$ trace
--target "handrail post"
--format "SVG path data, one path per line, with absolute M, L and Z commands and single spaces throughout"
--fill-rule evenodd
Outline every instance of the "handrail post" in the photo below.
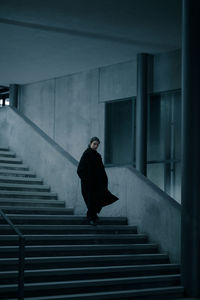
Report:
M 19 236 L 19 255 L 18 268 L 19 266 L 18 273 L 18 300 L 24 300 L 24 276 L 25 258 L 25 240 L 23 236 Z
M 3 212 L 1 208 L 0 209 L 0 214 L 3 218 L 10 226 L 15 232 L 18 236 L 19 240 L 19 250 L 18 269 L 18 300 L 24 300 L 24 277 L 25 259 L 25 238 L 24 236 L 19 229 L 15 226 L 7 215 Z

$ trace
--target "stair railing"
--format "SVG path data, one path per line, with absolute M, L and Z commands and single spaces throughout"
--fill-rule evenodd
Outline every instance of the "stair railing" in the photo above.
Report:
M 25 238 L 23 234 L 21 232 L 12 222 L 6 214 L 0 208 L 0 213 L 4 220 L 8 223 L 18 236 L 19 240 L 19 251 L 18 270 L 18 300 L 24 300 L 24 276 L 25 258 Z

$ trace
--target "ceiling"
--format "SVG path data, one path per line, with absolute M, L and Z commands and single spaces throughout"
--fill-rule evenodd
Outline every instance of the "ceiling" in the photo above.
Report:
M 38 81 L 61 76 L 89 69 L 112 64 L 133 59 L 137 53 L 145 52 L 154 54 L 171 51 L 181 47 L 181 0 L 82 0 L 59 0 L 53 1 L 49 0 L 0 0 L 0 35 L 1 39 L 0 54 L 0 86 L 7 86 L 12 83 L 21 84 Z

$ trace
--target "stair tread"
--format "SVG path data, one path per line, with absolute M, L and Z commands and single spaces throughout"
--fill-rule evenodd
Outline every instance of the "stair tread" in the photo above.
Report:
M 8 176 L 0 176 L 0 180 L 8 181 L 12 181 L 15 182 L 13 181 L 28 182 L 37 182 L 35 183 L 39 182 L 42 182 L 42 179 L 40 178 L 36 178 L 24 177 Z
M 22 171 L 18 170 L 13 170 L 7 169 L 8 170 L 3 169 L 0 169 L 0 173 L 1 175 L 4 174 L 9 174 L 24 175 L 30 175 L 35 176 L 35 173 L 33 171 L 27 170 L 20 170 Z M 19 177 L 19 178 L 23 178 L 22 177 Z M 4 178 L 6 178 L 5 175 Z M 24 178 L 25 178 L 27 177 L 23 177 Z M 18 178 L 17 176 L 16 178 Z
M 74 299 L 78 299 L 77 297 L 81 298 L 90 299 L 91 297 L 94 299 L 107 299 L 115 297 L 114 299 L 119 298 L 117 299 L 121 299 L 127 296 L 135 296 L 143 294 L 145 295 L 150 294 L 154 294 L 175 292 L 180 291 L 178 292 L 183 292 L 184 288 L 181 286 L 175 286 L 177 287 L 172 287 L 154 288 L 138 289 L 128 290 L 116 291 L 106 292 L 88 293 L 84 293 L 72 295 L 65 295 L 38 297 L 30 297 L 24 299 L 27 300 L 45 300 Z
M 17 183 L 18 184 L 10 183 L 0 183 L 0 190 L 3 186 L 4 188 L 7 187 L 11 187 L 15 188 L 13 187 L 20 188 L 32 188 L 36 189 L 34 188 L 41 189 L 48 189 L 51 187 L 48 185 L 38 185 L 34 184 L 34 185 L 25 184 Z
M 11 156 L 15 155 L 15 152 L 11 151 L 7 151 L 1 150 L 1 147 L 0 150 L 0 155 L 5 155 L 3 154 Z
M 39 272 L 41 277 L 42 276 L 47 274 L 49 275 L 57 273 L 62 273 L 74 274 L 79 273 L 77 274 L 84 273 L 89 273 L 87 272 L 93 273 L 97 272 L 101 273 L 106 272 L 117 272 L 124 271 L 145 270 L 154 269 L 152 270 L 159 269 L 176 269 L 180 270 L 180 265 L 176 264 L 149 264 L 147 265 L 128 265 L 116 266 L 92 267 L 72 268 L 61 268 L 43 269 L 25 270 L 25 274 L 30 275 L 36 274 Z M 13 270 L 11 271 L 0 271 L 0 276 L 10 275 L 14 275 L 18 274 L 18 270 Z
M 151 257 L 152 258 L 168 258 L 168 255 L 165 253 L 152 253 L 148 254 L 114 254 L 106 255 L 108 254 L 101 256 L 103 255 L 95 255 L 79 256 L 81 255 L 73 256 L 69 255 L 65 256 L 48 256 L 42 257 L 44 256 L 38 257 L 25 257 L 25 261 L 27 261 L 27 262 L 31 260 L 35 262 L 40 261 L 54 261 L 56 262 L 69 260 L 70 261 L 74 259 L 77 261 L 78 260 L 85 260 L 87 259 L 92 260 L 90 259 L 97 260 L 102 260 L 109 259 L 107 260 L 113 259 L 118 260 L 122 258 L 130 259 L 131 258 L 141 258 L 143 259 Z M 17 262 L 18 260 L 18 258 L 0 258 L 0 262 Z
M 43 212 L 43 211 L 51 213 L 52 212 L 57 212 L 55 211 L 62 212 L 72 212 L 73 214 L 73 208 L 63 208 L 57 207 L 53 208 L 49 207 L 39 207 L 39 208 L 32 206 L 34 207 L 16 206 L 18 207 L 8 206 L 3 206 L 3 211 L 10 210 L 21 211 L 21 210 L 30 212 L 34 211 L 38 211 L 37 213 Z M 47 200 L 42 200 L 46 203 Z M 61 201 L 59 200 L 54 200 L 57 201 Z M 34 198 L 34 202 L 36 201 Z M 52 201 L 51 199 L 50 201 Z M 9 214 L 8 212 L 7 214 Z
M 27 199 L 19 198 L 0 198 L 0 204 L 1 206 L 1 202 L 7 201 L 8 203 L 11 202 L 22 202 L 26 203 L 28 201 L 32 201 L 34 205 L 35 202 L 36 204 L 38 200 L 39 204 L 40 202 L 45 204 L 49 202 L 47 201 L 54 202 L 52 201 L 57 202 L 61 202 L 65 203 L 66 202 L 62 200 L 52 199 L 47 200 L 41 199 L 33 199 L 29 198 L 31 199 L 25 198 Z
M 147 243 L 149 244 L 98 244 L 92 245 L 94 244 L 88 245 L 42 245 L 42 248 L 41 245 L 26 245 L 26 250 L 30 250 L 47 251 L 48 249 L 52 250 L 67 249 L 65 250 L 72 249 L 96 249 L 94 248 L 101 249 L 117 249 L 115 248 L 124 249 L 144 248 L 152 248 L 157 247 L 157 244 L 151 243 L 153 244 Z M 1 246 L 0 249 L 0 253 L 1 251 L 10 250 L 18 250 L 18 246 Z
M 50 296 L 30 297 L 26 297 L 25 300 L 45 300 L 74 299 L 82 299 L 80 298 L 90 299 L 92 296 L 92 299 L 107 299 L 112 298 L 113 295 L 115 298 L 122 299 L 127 296 L 148 295 L 148 294 L 153 295 L 153 294 L 158 295 L 156 294 L 166 293 L 183 292 L 184 290 L 185 289 L 181 286 L 173 286 L 171 287 L 164 287 L 154 288 L 134 289 L 130 289 L 114 291 L 99 292 L 87 293 L 75 294 L 69 295 L 71 294 L 63 295 Z M 8 285 L 9 288 L 12 285 Z
M 66 286 L 72 287 L 88 285 L 101 284 L 108 285 L 112 283 L 117 284 L 130 281 L 132 282 L 147 281 L 170 279 L 176 279 L 176 278 L 180 279 L 180 274 L 168 274 L 166 275 L 159 275 L 139 276 L 135 276 L 119 277 L 115 278 L 115 277 L 111 278 L 95 279 L 73 280 L 60 281 L 48 282 L 49 281 L 43 282 L 25 283 L 25 288 L 30 287 L 36 287 L 40 288 L 45 287 L 53 288 L 62 286 L 63 287 L 68 287 Z M 17 284 L 13 284 L 12 287 L 17 287 Z M 4 289 L 4 285 L 0 285 L 0 290 L 2 286 Z
M 28 166 L 27 165 L 22 163 L 23 164 L 17 164 L 5 163 L 1 163 L 0 161 L 0 167 L 7 167 L 20 168 L 24 168 L 28 169 Z
M 48 219 L 48 218 L 57 219 L 55 218 L 62 219 L 77 220 L 81 219 L 86 220 L 86 217 L 81 215 L 69 215 L 65 216 L 59 215 L 41 215 L 27 214 L 8 214 L 7 213 L 8 217 L 13 218 L 31 218 L 35 219 L 39 218 L 39 219 L 43 218 Z M 123 217 L 101 217 L 100 220 L 104 220 L 119 221 L 127 221 L 127 218 Z
M 8 147 L 1 146 L 0 149 L 0 151 L 10 151 Z
M 7 162 L 11 162 L 12 163 L 13 162 L 22 163 L 22 160 L 18 158 L 14 157 L 5 157 L 1 156 L 3 157 L 0 156 L 0 162 L 5 162 L 3 161 Z
M 0 190 L 0 196 L 1 194 L 16 195 L 37 195 L 35 196 L 46 195 L 57 196 L 57 193 L 51 192 L 33 192 L 29 191 L 31 192 L 23 191 L 6 191 Z
M 104 229 L 105 230 L 111 229 L 116 230 L 124 230 L 124 231 L 132 229 L 131 230 L 137 229 L 136 228 L 136 226 L 124 225 L 100 225 L 96 226 L 86 225 L 68 225 L 56 224 L 52 225 L 46 224 L 42 226 L 48 228 L 50 228 L 59 227 L 57 228 L 75 229 L 89 229 L 92 231 L 96 231 Z M 18 224 L 18 227 L 23 228 L 41 228 L 41 225 L 35 224 Z M 0 228 L 7 228 L 4 226 L 10 226 L 8 225 L 0 224 Z
M 146 237 L 146 235 L 144 234 L 100 234 L 98 236 L 94 234 L 48 234 L 32 235 L 24 234 L 26 240 L 39 239 L 37 240 L 54 239 L 87 239 L 89 238 L 94 239 L 92 238 L 101 239 L 118 239 L 135 238 L 139 238 Z M 13 239 L 14 240 L 18 240 L 18 237 L 15 235 L 0 235 L 0 239 L 3 240 Z

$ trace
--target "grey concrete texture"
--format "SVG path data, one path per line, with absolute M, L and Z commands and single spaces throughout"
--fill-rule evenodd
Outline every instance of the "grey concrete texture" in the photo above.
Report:
M 152 85 L 152 89 L 148 91 L 151 92 L 162 92 L 164 91 L 180 89 L 181 87 L 181 50 L 178 50 L 167 53 L 158 54 L 154 56 L 153 57 L 153 74 L 152 78 L 153 80 Z
M 21 86 L 19 95 L 20 101 L 19 110 L 44 131 L 48 135 L 52 138 L 75 158 L 79 160 L 82 153 L 86 148 L 90 138 L 93 136 L 98 136 L 101 141 L 101 149 L 103 152 L 104 138 L 104 103 L 98 103 L 98 86 L 99 74 L 98 69 L 75 74 L 68 76 L 62 77 L 52 80 Z
M 98 69 L 79 73 L 69 76 L 63 77 L 56 79 L 56 84 L 55 95 L 56 99 L 55 104 L 55 141 L 70 153 L 75 158 L 79 160 L 82 153 L 87 147 L 89 141 L 92 136 L 98 136 L 101 141 L 101 150 L 103 145 L 104 121 L 104 103 L 98 104 L 98 80 L 99 74 Z
M 55 90 L 55 79 L 47 80 L 47 81 L 24 85 L 23 88 L 19 85 L 19 111 L 21 112 L 33 121 L 38 126 L 52 138 L 54 138 L 54 116 L 55 94 L 54 96 Z
M 80 182 L 77 176 L 75 164 L 69 162 L 60 150 L 59 146 L 76 160 L 78 161 L 92 136 L 98 136 L 101 141 L 98 151 L 104 158 L 105 108 L 105 102 L 110 100 L 125 99 L 136 95 L 136 72 L 137 68 L 136 59 L 131 61 L 82 72 L 46 81 L 20 86 L 19 97 L 19 110 L 40 128 L 41 132 L 33 130 L 33 127 L 13 110 L 7 109 L 0 119 L 2 129 L 0 135 L 3 144 L 8 143 L 11 148 L 19 154 L 22 158 L 32 169 L 37 171 L 39 176 L 45 179 L 46 183 L 50 185 L 53 191 L 57 192 L 60 200 L 65 200 L 68 207 L 73 207 L 78 214 L 83 214 L 86 210 L 80 191 Z M 110 190 L 121 199 L 115 203 L 103 209 L 101 215 L 108 216 L 128 216 L 130 224 L 138 224 L 142 231 L 147 232 L 152 238 L 161 243 L 162 249 L 168 249 L 173 261 L 179 261 L 180 215 L 173 206 L 169 205 L 168 197 L 157 188 L 153 189 L 151 185 L 124 167 L 122 168 L 107 168 Z M 152 57 L 152 68 L 151 72 L 152 84 L 152 91 L 156 92 L 177 89 L 181 88 L 180 77 L 180 50 L 168 53 L 159 54 Z M 42 131 L 48 135 L 41 135 Z M 53 139 L 50 142 L 49 137 Z
M 148 234 L 151 240 L 158 243 L 162 252 L 167 251 L 172 262 L 180 262 L 181 227 L 181 206 L 173 199 L 167 195 L 149 180 L 136 170 L 133 168 L 127 168 L 126 182 L 127 186 L 126 190 L 127 194 L 127 215 L 130 225 L 136 223 L 141 231 Z
M 105 102 L 112 100 L 125 99 L 136 96 L 136 83 L 137 63 L 135 58 L 131 61 L 125 62 L 101 68 L 85 71 L 62 77 L 45 81 L 20 86 L 19 91 L 19 110 L 38 126 L 74 157 L 78 160 L 88 143 L 89 139 L 93 136 L 98 136 L 101 141 L 100 150 L 104 157 L 104 140 Z M 159 54 L 151 57 L 151 68 L 149 76 L 152 82 L 149 83 L 149 92 L 157 92 L 177 89 L 181 88 L 180 51 L 177 50 L 169 53 Z
M 5 133 L 7 129 L 7 108 L 5 107 L 0 107 L 0 147 L 7 147 L 8 145 L 7 139 L 7 135 Z
M 162 251 L 167 251 L 170 257 L 172 262 L 180 262 L 180 205 L 174 200 L 168 196 L 146 178 L 133 168 L 125 167 L 114 167 L 106 168 L 109 180 L 109 189 L 119 197 L 119 201 L 109 206 L 102 209 L 100 216 L 122 216 L 127 217 L 130 225 L 138 225 L 140 232 L 147 233 L 152 241 L 159 243 Z M 44 183 L 50 185 L 53 192 L 57 192 L 59 200 L 64 200 L 67 207 L 74 208 L 76 214 L 86 214 L 86 208 L 81 194 L 80 181 L 76 173 L 77 165 L 77 161 L 50 138 L 29 120 L 15 110 L 8 107 L 0 110 L 0 135 L 1 136 L 5 135 L 4 139 L 9 147 L 16 152 L 31 169 L 35 171 L 37 175 L 44 179 Z
M 73 207 L 77 200 L 79 181 L 75 171 L 76 169 L 77 162 L 68 155 L 68 160 L 66 157 L 60 150 L 58 145 L 38 128 L 34 127 L 34 124 L 24 118 L 15 110 L 10 108 L 6 108 L 6 124 L 3 133 L 1 129 L 1 135 L 4 135 L 4 140 L 9 147 L 11 149 L 17 153 L 18 157 L 22 159 L 24 163 L 28 165 L 31 171 L 35 171 L 36 175 L 44 179 L 44 183 L 49 184 L 52 192 L 58 192 L 58 200 L 64 200 L 67 207 Z M 0 120 L 2 120 L 1 116 Z
M 99 97 L 101 102 L 109 101 L 136 96 L 137 92 L 136 78 L 137 72 L 137 62 L 136 58 L 131 61 L 125 62 L 113 65 L 100 68 L 99 89 L 99 93 L 100 93 Z
M 145 177 L 134 168 L 130 166 L 131 167 L 117 167 L 107 168 L 107 173 L 110 180 L 110 189 L 117 194 L 120 200 L 112 206 L 112 213 L 109 207 L 104 209 L 104 214 L 109 215 L 109 213 L 116 214 L 122 213 L 120 214 L 127 216 L 130 225 L 137 225 L 140 233 L 147 233 L 151 241 L 158 243 L 161 251 L 168 253 L 172 262 L 180 263 L 181 223 L 181 206 L 173 199 L 162 191 L 147 178 Z

